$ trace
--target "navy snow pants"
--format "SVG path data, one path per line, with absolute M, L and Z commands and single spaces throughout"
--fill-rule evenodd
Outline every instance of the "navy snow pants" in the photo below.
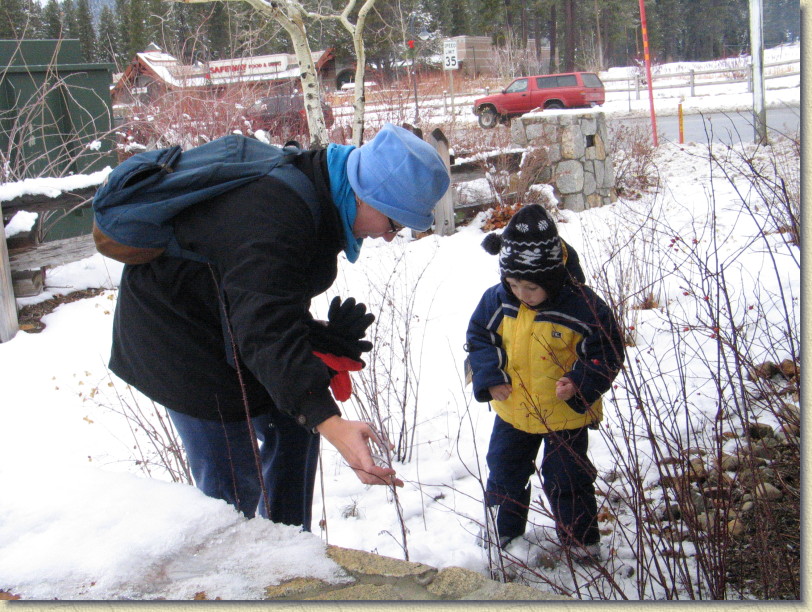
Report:
M 536 457 L 543 441 L 544 449 L 541 465 L 542 485 L 556 523 L 557 534 L 560 542 L 566 545 L 587 545 L 600 542 L 600 535 L 597 526 L 597 507 L 594 484 L 597 472 L 587 456 L 588 440 L 588 428 L 583 428 L 539 434 L 532 434 L 516 429 L 496 415 L 487 455 L 489 474 L 486 489 L 486 505 L 498 507 L 496 525 L 500 537 L 515 538 L 525 533 L 531 494 L 530 478 L 536 471 Z
M 314 485 L 319 452 L 320 436 L 304 429 L 291 418 L 276 411 L 252 418 L 259 449 L 259 460 L 270 509 L 270 518 L 267 514 L 248 428 L 246 421 L 224 423 L 217 421 L 199 419 L 171 410 L 167 411 L 183 442 L 196 486 L 208 496 L 224 500 L 233 505 L 248 518 L 254 517 L 258 508 L 261 516 L 280 523 L 302 526 L 304 530 L 310 531 Z

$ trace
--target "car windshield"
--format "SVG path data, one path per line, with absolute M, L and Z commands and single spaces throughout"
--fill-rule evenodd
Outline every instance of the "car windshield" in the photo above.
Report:
M 505 93 L 514 93 L 526 91 L 528 87 L 527 79 L 518 79 L 512 83 L 505 91 Z

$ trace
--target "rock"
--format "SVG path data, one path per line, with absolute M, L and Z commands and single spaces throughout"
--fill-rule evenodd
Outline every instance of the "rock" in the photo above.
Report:
M 485 579 L 482 575 L 472 571 L 457 567 L 450 567 L 440 571 L 432 582 L 428 585 L 427 590 L 441 599 L 458 599 L 478 589 L 484 585 Z
M 728 532 L 731 536 L 736 537 L 743 535 L 745 533 L 746 529 L 745 523 L 740 518 L 736 517 L 727 523 L 727 528 Z
M 565 195 L 564 198 L 563 207 L 568 210 L 571 210 L 575 212 L 580 212 L 586 209 L 586 202 L 582 193 L 575 193 L 573 194 Z
M 707 533 L 711 531 L 713 526 L 713 517 L 706 512 L 702 512 L 696 516 L 696 520 L 697 530 Z
M 766 482 L 762 482 L 755 486 L 755 491 L 754 491 L 756 498 L 769 501 L 774 501 L 782 498 L 783 494 L 778 488 L 771 484 Z
M 707 478 L 707 472 L 703 460 L 700 458 L 692 459 L 689 465 L 688 477 L 691 482 L 704 482 Z
M 556 168 L 555 179 L 556 186 L 562 194 L 571 194 L 580 192 L 583 188 L 584 182 L 584 175 L 582 163 L 572 160 L 567 160 L 559 162 Z
M 756 444 L 750 447 L 751 454 L 755 458 L 766 460 L 774 460 L 778 454 L 777 450 L 765 444 Z M 770 440 L 774 440 L 774 438 L 770 438 Z
M 726 471 L 735 471 L 739 469 L 740 465 L 740 459 L 738 455 L 734 455 L 723 453 L 721 457 L 721 461 L 719 463 L 719 469 Z
M 747 433 L 749 438 L 753 440 L 759 440 L 771 437 L 774 437 L 774 431 L 772 426 L 756 422 L 749 425 Z
M 682 512 L 679 504 L 674 503 L 669 505 L 665 507 L 660 515 L 660 521 L 676 521 L 682 519 Z
M 702 489 L 702 493 L 706 498 L 714 500 L 722 500 L 731 498 L 732 491 L 727 487 L 712 486 L 710 487 L 705 487 Z
M 668 488 L 675 488 L 679 485 L 680 477 L 666 474 L 661 477 L 659 482 L 660 486 Z
M 327 548 L 327 555 L 337 563 L 349 571 L 367 574 L 392 577 L 413 576 L 417 577 L 427 574 L 437 574 L 437 569 L 420 563 L 403 561 L 363 551 L 332 546 Z
M 633 577 L 635 573 L 635 570 L 631 565 L 622 564 L 615 569 L 615 574 L 621 578 L 629 579 Z

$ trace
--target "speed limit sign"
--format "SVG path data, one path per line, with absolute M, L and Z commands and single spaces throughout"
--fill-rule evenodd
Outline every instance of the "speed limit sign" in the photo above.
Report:
M 457 52 L 457 41 L 451 40 L 446 40 L 444 43 L 444 64 L 443 66 L 444 70 L 454 70 L 458 69 Z

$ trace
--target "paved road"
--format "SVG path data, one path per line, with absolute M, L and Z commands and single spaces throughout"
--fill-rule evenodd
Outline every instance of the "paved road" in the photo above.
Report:
M 684 115 L 684 142 L 706 142 L 710 140 L 730 144 L 737 142 L 754 142 L 753 113 L 732 111 L 728 113 L 688 114 Z M 773 136 L 780 133 L 796 132 L 800 130 L 800 107 L 791 107 L 787 108 L 767 109 L 768 134 Z M 677 116 L 657 116 L 657 126 L 660 139 L 677 142 L 679 133 Z M 640 119 L 623 119 L 623 123 L 638 123 L 649 126 L 650 118 Z

